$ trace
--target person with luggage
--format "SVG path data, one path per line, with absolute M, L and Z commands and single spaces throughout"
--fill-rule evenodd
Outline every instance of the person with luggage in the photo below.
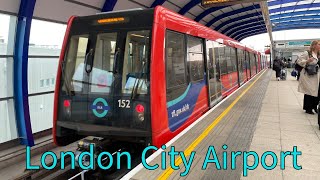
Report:
M 319 97 L 320 93 L 319 88 L 319 76 L 318 65 L 320 65 L 320 41 L 313 41 L 311 44 L 310 49 L 302 54 L 297 61 L 298 64 L 303 68 L 300 73 L 298 92 L 304 93 L 303 109 L 304 109 L 306 113 L 310 114 L 314 114 L 313 109 L 317 114 L 318 112 L 317 106 L 319 102 Z

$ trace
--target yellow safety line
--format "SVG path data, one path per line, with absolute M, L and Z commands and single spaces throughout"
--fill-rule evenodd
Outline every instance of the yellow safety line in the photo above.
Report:
M 229 113 L 229 112 L 233 107 L 248 90 L 255 84 L 266 71 L 266 69 L 252 84 L 248 87 L 230 104 L 214 121 L 210 126 L 206 128 L 204 132 L 195 140 L 192 143 L 184 152 L 184 153 L 186 157 L 190 155 L 191 153 L 196 147 L 210 132 L 222 119 L 223 117 Z M 160 180 L 164 180 L 168 178 L 174 171 L 172 168 L 168 168 L 156 179 Z M 180 157 L 179 158 L 175 160 L 175 165 L 178 166 L 182 163 L 182 161 Z

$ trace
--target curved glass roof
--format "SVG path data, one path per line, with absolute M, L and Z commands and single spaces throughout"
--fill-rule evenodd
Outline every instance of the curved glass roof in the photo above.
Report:
M 250 36 L 267 32 L 266 26 L 263 17 L 259 2 L 251 3 L 245 3 L 228 6 L 205 8 L 201 6 L 201 0 L 155 0 L 151 1 L 147 0 L 128 0 L 128 3 L 120 3 L 120 0 L 106 0 L 102 11 L 108 11 L 135 8 L 152 8 L 158 5 L 161 5 L 167 8 L 175 11 L 209 27 L 239 41 Z M 273 31 L 287 30 L 292 29 L 320 28 L 320 0 L 267 0 L 268 8 Z

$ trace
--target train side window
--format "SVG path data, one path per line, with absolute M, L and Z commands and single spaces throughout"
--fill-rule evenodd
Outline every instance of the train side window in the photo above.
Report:
M 232 62 L 231 51 L 230 53 L 231 48 L 227 46 L 225 46 L 225 55 L 227 68 L 227 72 L 225 73 L 229 73 L 233 72 Z
M 221 74 L 222 75 L 224 75 L 228 73 L 227 64 L 227 59 L 226 46 L 222 44 L 219 44 L 221 45 L 217 47 L 217 51 L 216 56 L 217 54 L 217 59 L 219 59 Z
M 186 84 L 186 80 L 185 61 L 185 39 L 183 34 L 170 31 L 166 31 L 166 69 L 167 89 L 168 89 Z
M 232 68 L 232 72 L 237 72 L 237 66 L 236 57 L 236 53 L 235 48 L 230 47 L 232 48 L 230 48 L 231 60 Z
M 148 80 L 150 47 L 150 30 L 141 30 L 139 31 L 129 31 L 127 34 L 125 49 L 124 56 L 123 70 L 122 81 L 122 93 L 129 94 L 133 93 L 140 94 L 148 94 L 148 88 L 149 84 Z M 136 92 L 132 91 L 136 90 Z
M 196 81 L 203 80 L 204 78 L 204 68 L 203 49 L 203 44 L 202 39 L 190 36 L 188 36 L 188 42 L 187 40 L 188 48 L 188 63 L 190 70 L 190 77 L 191 81 Z

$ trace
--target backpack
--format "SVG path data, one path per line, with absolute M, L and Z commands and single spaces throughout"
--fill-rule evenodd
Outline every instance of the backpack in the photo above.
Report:
M 280 60 L 275 60 L 273 64 L 273 70 L 279 70 L 281 67 Z

